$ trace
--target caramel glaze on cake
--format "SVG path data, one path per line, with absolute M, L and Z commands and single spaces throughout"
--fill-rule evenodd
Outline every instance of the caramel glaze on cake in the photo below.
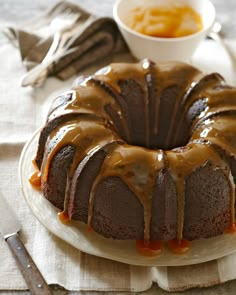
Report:
M 91 76 L 81 77 L 75 82 L 73 88 L 60 96 L 53 103 L 45 126 L 41 132 L 35 162 L 41 173 L 41 186 L 44 196 L 70 220 L 78 220 L 88 224 L 92 229 L 105 237 L 124 240 L 129 239 L 149 241 L 190 240 L 206 238 L 219 235 L 234 227 L 235 213 L 235 188 L 236 170 L 235 166 L 236 144 L 236 89 L 228 86 L 220 75 L 215 73 L 204 75 L 195 67 L 182 63 L 169 63 L 157 65 L 149 60 L 144 60 L 136 64 L 112 64 Z

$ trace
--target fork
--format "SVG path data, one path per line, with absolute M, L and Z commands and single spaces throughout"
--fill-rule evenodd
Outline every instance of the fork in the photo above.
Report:
M 64 43 L 63 41 L 62 43 L 62 35 L 67 31 L 73 27 L 73 26 L 79 18 L 80 17 L 80 13 L 76 13 L 71 11 L 72 10 L 66 10 L 60 14 L 53 19 L 50 24 L 50 26 L 53 32 L 55 32 L 53 40 L 48 52 L 42 61 L 42 63 L 46 62 L 58 49 L 63 47 Z
M 41 62 L 41 64 L 46 65 L 45 70 L 38 75 L 32 78 L 32 72 L 34 68 L 23 76 L 21 83 L 22 86 L 27 86 L 31 84 L 35 86 L 41 86 L 44 81 L 47 75 L 50 68 L 51 63 L 49 61 L 54 59 L 53 57 L 59 56 L 60 53 L 67 40 L 67 39 L 62 36 L 67 32 L 72 29 L 74 25 L 81 15 L 79 12 L 72 12 L 69 8 L 53 18 L 50 24 L 50 27 L 53 33 L 55 31 L 52 43 L 47 53 Z

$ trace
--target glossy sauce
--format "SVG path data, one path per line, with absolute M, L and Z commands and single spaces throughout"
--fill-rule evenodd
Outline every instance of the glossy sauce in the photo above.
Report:
M 39 190 L 41 189 L 41 172 L 37 170 L 35 171 L 31 174 L 31 175 L 29 179 L 30 184 L 35 188 Z
M 191 242 L 187 240 L 176 240 L 178 239 L 174 240 L 168 241 L 168 246 L 170 251 L 176 254 L 183 254 L 187 252 L 188 251 L 189 251 L 191 244 Z
M 66 212 L 62 211 L 63 212 L 59 212 L 58 215 L 59 220 L 63 223 L 68 223 L 70 220 L 68 214 Z
M 161 252 L 162 244 L 158 241 L 150 241 L 150 228 L 152 213 L 152 204 L 153 190 L 157 176 L 160 170 L 167 168 L 175 182 L 177 194 L 177 234 L 176 239 L 168 242 L 169 249 L 175 253 L 185 253 L 190 248 L 190 242 L 183 239 L 185 192 L 185 179 L 198 167 L 204 166 L 209 160 L 213 167 L 222 170 L 228 181 L 230 192 L 231 225 L 227 232 L 236 232 L 234 201 L 235 186 L 230 170 L 214 148 L 213 143 L 221 147 L 230 154 L 236 154 L 236 143 L 235 139 L 236 129 L 236 121 L 233 117 L 221 115 L 220 117 L 214 116 L 214 120 L 205 120 L 194 123 L 195 128 L 189 143 L 183 148 L 169 151 L 153 150 L 122 143 L 116 133 L 107 126 L 107 122 L 103 120 L 105 104 L 116 104 L 108 95 L 100 104 L 100 91 L 98 102 L 96 98 L 93 87 L 87 89 L 79 91 L 73 96 L 73 100 L 65 106 L 66 110 L 71 112 L 75 111 L 90 112 L 95 115 L 99 114 L 99 118 L 94 116 L 92 120 L 81 116 L 79 120 L 71 120 L 55 128 L 49 136 L 49 140 L 59 139 L 44 159 L 42 166 L 42 180 L 46 182 L 52 160 L 57 153 L 65 146 L 69 145 L 75 147 L 75 152 L 73 161 L 67 175 L 66 193 L 63 212 L 59 213 L 60 220 L 65 224 L 69 219 L 67 212 L 67 205 L 70 193 L 71 178 L 76 168 L 84 157 L 112 142 L 114 145 L 106 151 L 106 157 L 103 163 L 99 174 L 93 184 L 90 194 L 88 213 L 88 230 L 92 229 L 91 224 L 96 186 L 106 177 L 117 176 L 122 180 L 136 196 L 143 206 L 144 240 L 136 243 L 138 251 L 144 255 L 155 255 Z M 173 113 L 176 114 L 184 94 L 193 80 L 192 68 L 190 72 L 181 64 L 175 64 L 175 70 L 171 68 L 171 64 L 161 65 L 161 70 L 157 72 L 158 82 L 156 105 L 158 105 L 161 93 L 175 82 L 183 86 L 179 91 L 179 96 Z M 101 76 L 97 72 L 96 77 L 102 81 L 108 83 L 114 91 L 120 92 L 119 81 L 123 79 L 136 79 L 142 85 L 146 83 L 143 77 L 149 70 L 150 64 L 146 61 L 142 66 L 122 64 L 118 66 L 111 66 L 106 69 L 106 73 Z M 202 113 L 202 117 L 214 114 L 236 110 L 236 104 L 233 98 L 235 92 L 231 90 L 225 90 L 222 94 L 218 92 L 214 93 L 201 93 L 192 98 L 193 100 L 203 96 L 207 103 L 207 107 Z M 32 185 L 40 185 L 40 175 L 38 169 L 31 178 Z M 175 120 L 171 125 L 169 138 L 173 137 Z M 143 86 L 145 102 L 148 106 L 148 97 L 145 86 Z M 146 122 L 149 115 L 148 108 L 144 110 L 144 121 Z M 123 115 L 119 116 L 124 122 L 124 126 L 128 129 L 127 123 Z M 199 78 L 199 72 L 194 69 L 194 75 Z M 122 111 L 122 107 L 113 107 L 118 111 Z M 192 103 L 183 111 L 187 112 Z M 187 76 L 185 80 L 178 77 Z M 153 117 L 157 118 L 158 113 Z
M 213 163 L 214 167 L 218 167 L 224 172 L 229 183 L 231 189 L 232 185 L 231 184 L 232 180 L 230 179 L 229 172 L 224 161 L 221 158 L 214 150 L 210 144 L 206 144 L 188 143 L 184 148 L 177 150 L 166 151 L 166 155 L 168 160 L 169 166 L 169 170 L 176 184 L 176 188 L 178 201 L 178 208 L 177 231 L 177 240 L 182 240 L 183 236 L 184 218 L 185 191 L 185 181 L 189 175 L 193 172 L 196 167 L 201 167 L 205 165 L 208 161 Z M 233 201 L 234 199 L 234 192 L 233 187 L 231 191 Z
M 163 249 L 163 243 L 160 241 L 152 241 L 146 242 L 142 240 L 137 240 L 136 243 L 136 247 L 139 253 L 140 253 L 145 256 L 153 256 L 157 255 L 161 253 Z
M 193 34 L 199 31 L 203 28 L 203 25 L 201 17 L 198 13 L 189 6 L 181 6 L 167 7 L 137 7 L 130 12 L 129 18 L 125 22 L 129 27 L 138 32 L 142 34 L 154 37 L 171 38 L 181 37 Z
M 235 233 L 236 231 L 236 222 L 232 222 L 230 226 L 227 230 L 227 233 Z
M 90 195 L 88 217 L 88 224 L 91 225 L 95 193 L 97 184 L 101 182 L 104 179 L 111 176 L 117 176 L 124 181 L 132 192 L 134 192 L 137 197 L 143 206 L 144 210 L 144 241 L 148 243 L 150 236 L 150 224 L 151 220 L 152 198 L 153 187 L 154 187 L 157 174 L 164 166 L 163 153 L 160 151 L 153 151 L 141 147 L 125 145 L 116 145 L 112 150 L 108 151 L 106 159 L 105 159 L 99 174 L 95 180 Z

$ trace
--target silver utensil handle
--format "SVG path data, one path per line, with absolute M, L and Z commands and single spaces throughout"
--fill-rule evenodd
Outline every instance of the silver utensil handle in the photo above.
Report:
M 71 53 L 77 49 L 78 48 L 74 48 L 61 52 L 55 53 L 52 57 L 45 62 L 43 63 L 41 63 L 36 66 L 24 75 L 22 79 L 20 84 L 24 87 L 36 84 L 37 80 L 41 78 L 42 78 L 43 75 L 47 76 L 47 72 L 50 66 L 55 62 L 66 55 Z
M 8 244 L 11 250 L 25 280 L 29 288 L 30 292 L 34 295 L 51 295 L 53 294 L 43 277 L 39 270 L 35 264 L 32 259 L 19 237 L 17 233 L 5 239 Z
M 36 66 L 23 76 L 22 80 L 21 81 L 21 86 L 25 87 L 27 86 L 34 85 L 39 77 L 43 75 L 47 76 L 47 72 L 50 65 L 51 65 L 63 55 L 61 54 L 55 54 L 55 55 L 51 57 L 51 59 L 44 63 L 42 63 Z

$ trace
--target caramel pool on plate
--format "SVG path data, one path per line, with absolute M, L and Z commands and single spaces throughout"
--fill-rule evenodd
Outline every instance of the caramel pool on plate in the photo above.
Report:
M 137 7 L 130 12 L 129 18 L 125 21 L 127 25 L 134 30 L 142 34 L 154 37 L 171 38 L 181 37 L 185 36 L 190 35 L 199 31 L 203 28 L 203 25 L 201 17 L 198 13 L 189 6 L 176 6 L 174 7 Z

